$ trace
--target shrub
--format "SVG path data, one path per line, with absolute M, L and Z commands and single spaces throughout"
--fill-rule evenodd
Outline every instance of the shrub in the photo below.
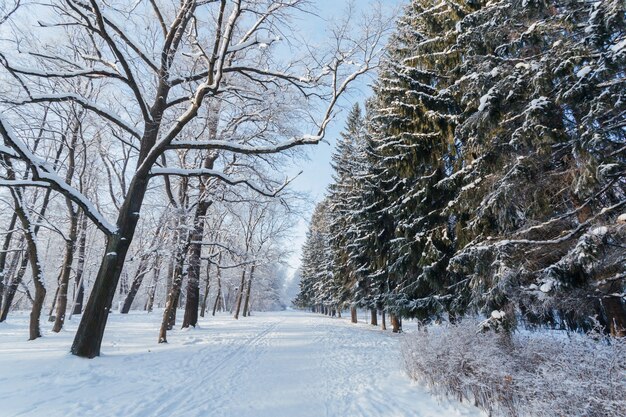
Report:
M 428 328 L 424 331 L 405 334 L 402 345 L 402 353 L 407 371 L 413 379 L 423 382 L 436 394 L 470 401 L 493 416 L 520 417 L 622 416 L 626 407 L 626 340 L 606 337 L 596 333 L 585 335 L 551 331 L 524 332 L 511 334 L 479 331 L 479 321 L 467 319 L 456 325 Z

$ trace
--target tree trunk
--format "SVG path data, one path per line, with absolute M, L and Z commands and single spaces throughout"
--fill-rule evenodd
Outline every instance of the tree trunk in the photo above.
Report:
M 49 322 L 53 322 L 55 321 L 55 317 L 54 313 L 59 292 L 60 287 L 59 284 L 59 280 L 57 280 L 57 287 L 55 291 L 55 295 L 54 295 L 52 304 L 50 308 L 48 316 L 48 320 Z
M 20 266 L 17 273 L 10 282 L 9 286 L 5 289 L 6 293 L 0 314 L 0 322 L 5 321 L 12 304 L 17 289 L 21 283 L 31 256 L 27 248 L 23 255 Z M 49 202 L 52 190 L 51 189 L 47 189 L 43 199 L 41 208 L 38 217 L 38 221 L 34 228 L 33 235 L 37 236 L 40 226 L 40 221 L 45 215 Z M 60 155 L 60 150 L 57 154 L 57 161 Z M 27 240 L 23 235 L 22 239 Z M 10 174 L 14 176 L 13 172 Z
M 0 313 L 0 322 L 4 322 L 12 305 L 15 295 L 19 286 L 22 281 L 28 265 L 29 257 L 28 250 L 25 250 L 18 270 L 15 276 L 11 280 L 9 284 L 5 290 L 5 294 L 1 312 Z
M 151 313 L 153 309 L 154 300 L 155 298 L 156 286 L 158 282 L 160 273 L 160 257 L 158 254 L 154 264 L 153 271 L 153 275 L 151 284 L 148 290 L 148 295 L 145 307 L 144 309 L 149 313 Z
M 244 266 L 241 278 L 240 286 L 238 290 L 236 301 L 236 305 L 234 317 L 236 319 L 238 319 L 242 301 L 243 293 L 245 282 L 246 271 L 246 267 Z
M 84 270 L 86 246 L 86 238 L 88 219 L 83 212 L 81 222 L 81 229 L 78 242 L 76 271 L 75 282 L 75 291 L 73 311 L 70 316 L 82 313 L 84 296 Z
M 398 333 L 402 332 L 402 327 L 401 318 L 397 316 L 394 314 L 390 314 L 390 319 L 392 327 L 392 332 L 397 333 Z
M 64 324 L 67 307 L 68 290 L 70 277 L 72 270 L 72 265 L 74 257 L 75 246 L 77 237 L 78 220 L 74 212 L 71 219 L 70 228 L 65 247 L 65 255 L 62 268 L 59 279 L 58 294 L 56 300 L 57 307 L 55 321 L 52 330 L 57 333 L 60 332 Z M 71 208 L 71 202 L 67 201 L 70 208 Z
M 3 298 L 4 292 L 4 283 L 7 276 L 6 271 L 6 263 L 9 249 L 16 223 L 17 219 L 17 214 L 14 212 L 11 218 L 11 220 L 8 226 L 8 231 L 4 239 L 0 254 L 0 302 Z M 13 256 L 17 256 L 17 252 L 16 254 Z
M 68 213 L 70 217 L 70 225 L 68 235 L 65 246 L 65 254 L 62 267 L 59 276 L 57 294 L 55 298 L 57 306 L 55 321 L 52 330 L 57 333 L 62 329 L 65 319 L 67 308 L 67 304 L 70 276 L 72 272 L 72 267 L 78 231 L 78 213 L 70 199 L 66 197 L 65 201 Z M 71 139 L 68 149 L 67 161 L 68 163 L 65 180 L 66 184 L 71 184 L 75 169 L 75 151 L 80 129 L 80 121 L 74 118 Z
M 152 252 L 159 244 L 162 237 L 161 235 L 163 224 L 165 223 L 165 219 L 162 215 L 149 247 L 149 251 L 143 254 L 140 259 L 139 265 L 129 291 L 125 298 L 121 311 L 122 314 L 126 314 L 130 311 L 131 307 L 145 276 L 149 271 L 148 265 Z
M 244 305 L 243 313 L 243 317 L 250 316 L 250 308 L 249 310 L 250 305 L 249 300 L 250 300 L 251 286 L 253 281 L 253 277 L 255 268 L 255 265 L 253 264 L 250 271 L 247 285 L 246 294 Z
M 387 329 L 386 324 L 386 315 L 385 310 L 381 310 L 381 330 L 385 330 Z
M 45 298 L 46 292 L 44 284 L 44 280 L 36 244 L 36 234 L 30 219 L 23 205 L 21 191 L 17 188 L 10 189 L 15 205 L 14 209 L 23 227 L 28 250 L 28 256 L 35 288 L 35 294 L 32 308 L 30 316 L 29 333 L 29 340 L 33 340 L 41 337 L 40 324 L 40 318 Z
M 176 256 L 173 272 L 174 276 L 172 282 L 172 287 L 168 295 L 168 297 L 164 311 L 162 322 L 159 334 L 159 343 L 167 343 L 167 331 L 172 329 L 175 325 L 176 313 L 183 281 L 183 270 L 185 257 L 189 246 L 189 234 L 187 234 L 186 240 L 183 245 L 179 246 Z
M 213 309 L 212 315 L 215 316 L 216 311 L 218 307 L 220 307 L 225 304 L 223 300 L 222 292 L 221 275 L 221 271 L 220 267 L 221 261 L 221 252 L 218 258 L 217 273 L 216 275 L 218 288 L 218 289 L 214 304 Z
M 607 320 L 608 330 L 613 337 L 626 337 L 626 309 L 620 296 L 606 296 L 601 299 L 601 305 Z
M 130 185 L 116 223 L 117 231 L 107 236 L 105 252 L 93 285 L 89 299 L 86 305 L 71 348 L 72 354 L 82 357 L 91 358 L 99 355 L 106 324 L 129 247 L 133 240 L 141 208 L 148 185 L 148 171 L 144 175 L 137 173 Z
M 338 318 L 342 318 L 341 311 L 341 307 L 338 306 L 337 309 L 337 316 Z
M 200 312 L 200 316 L 203 317 L 205 316 L 205 312 L 207 308 L 207 302 L 209 294 L 210 286 L 210 270 L 211 262 L 207 260 L 206 277 L 206 281 L 204 291 L 204 296 L 201 305 Z
M 351 322 L 353 323 L 357 323 L 358 322 L 357 317 L 357 311 L 356 307 L 350 307 L 351 318 Z
M 185 311 L 182 327 L 187 329 L 190 325 L 194 327 L 197 325 L 199 304 L 199 289 L 201 262 L 202 240 L 203 241 L 205 217 L 211 202 L 206 200 L 201 194 L 194 216 L 194 228 L 191 237 L 191 243 L 189 249 L 189 256 L 187 274 L 188 277 L 187 284 Z M 203 194 L 204 189 L 200 191 Z
M 145 255 L 141 257 L 135 276 L 133 279 L 130 289 L 124 300 L 124 302 L 120 311 L 121 314 L 127 314 L 130 310 L 133 302 L 145 276 L 149 272 L 148 268 L 149 254 L 145 254 Z
M 374 309 L 371 309 L 371 325 L 377 326 L 378 325 L 377 316 L 377 311 L 374 307 Z

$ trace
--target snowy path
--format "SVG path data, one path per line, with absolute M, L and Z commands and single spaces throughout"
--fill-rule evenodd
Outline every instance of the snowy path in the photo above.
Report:
M 170 332 L 168 345 L 155 344 L 160 314 L 111 315 L 103 347 L 103 356 L 94 360 L 78 359 L 67 353 L 77 322 L 70 323 L 69 329 L 58 335 L 52 334 L 34 342 L 25 342 L 27 335 L 26 316 L 16 316 L 0 326 L 0 416 L 119 416 L 130 417 L 163 416 L 234 417 L 417 416 L 481 416 L 475 409 L 457 403 L 439 402 L 420 387 L 410 382 L 401 369 L 398 347 L 398 336 L 381 332 L 364 324 L 352 325 L 345 320 L 298 312 L 264 313 L 236 322 L 229 315 L 202 320 L 199 329 Z

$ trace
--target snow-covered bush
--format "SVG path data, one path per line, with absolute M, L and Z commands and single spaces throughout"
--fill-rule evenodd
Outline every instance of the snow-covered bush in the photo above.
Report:
M 587 335 L 551 331 L 515 333 L 511 334 L 479 331 L 479 321 L 467 319 L 458 324 L 445 327 L 430 327 L 425 331 L 405 334 L 403 341 L 402 352 L 406 368 L 411 378 L 425 383 L 435 394 L 471 401 L 491 415 L 511 417 L 598 416 L 621 416 L 626 408 L 626 340 L 604 337 L 596 333 Z

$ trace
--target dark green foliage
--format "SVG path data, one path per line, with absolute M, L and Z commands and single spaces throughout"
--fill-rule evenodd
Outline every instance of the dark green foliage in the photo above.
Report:
M 626 209 L 626 30 L 624 1 L 606 0 L 597 2 L 525 0 L 507 0 L 498 2 L 414 0 L 398 23 L 367 110 L 366 133 L 355 130 L 355 116 L 349 122 L 333 163 L 337 174 L 329 196 L 333 282 L 340 302 L 385 309 L 398 315 L 428 319 L 496 310 L 516 311 L 523 321 L 584 328 L 588 316 L 598 315 L 615 334 L 626 325 L 626 312 L 621 294 L 625 293 L 626 259 L 625 225 L 616 219 Z

